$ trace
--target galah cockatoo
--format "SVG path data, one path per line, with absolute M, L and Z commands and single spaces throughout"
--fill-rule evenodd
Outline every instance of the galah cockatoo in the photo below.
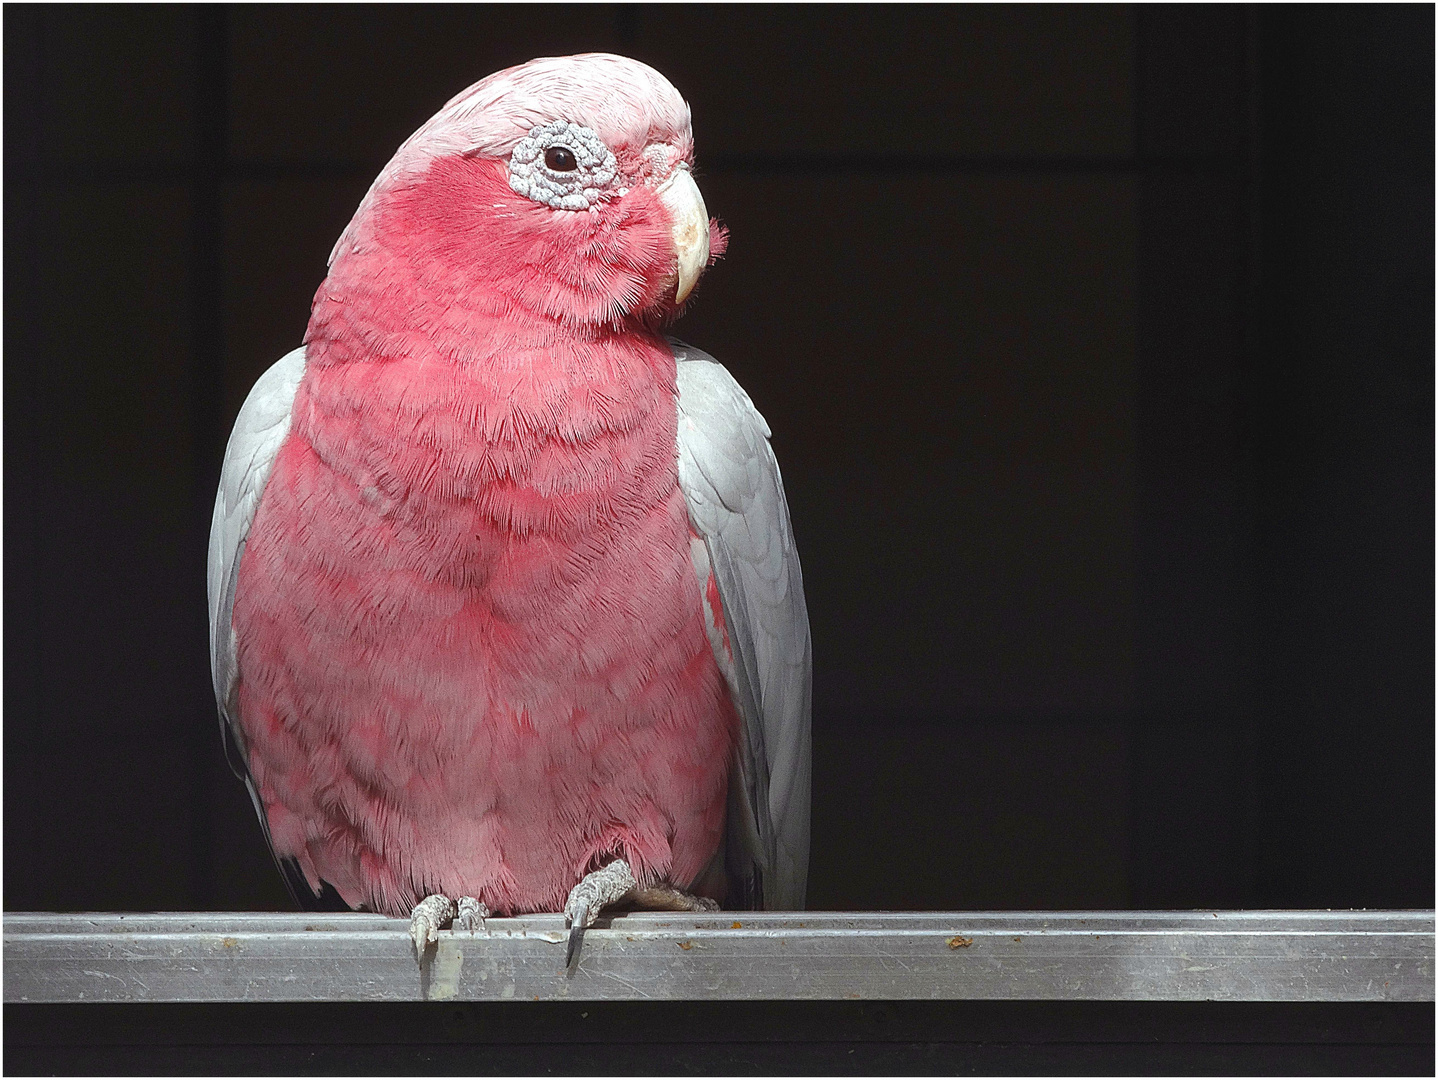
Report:
M 738 384 L 712 356 L 660 334 L 725 243 L 693 181 L 690 109 L 672 84 L 647 65 L 611 54 L 538 59 L 492 75 L 457 96 L 398 149 L 334 246 L 302 346 L 262 374 L 242 407 L 227 448 L 210 537 L 208 576 L 212 672 L 228 754 L 248 787 L 271 848 L 297 900 L 409 916 L 419 955 L 453 918 L 564 910 L 576 939 L 608 903 L 683 910 L 803 907 L 807 863 L 810 785 L 810 640 L 798 558 L 767 424 Z

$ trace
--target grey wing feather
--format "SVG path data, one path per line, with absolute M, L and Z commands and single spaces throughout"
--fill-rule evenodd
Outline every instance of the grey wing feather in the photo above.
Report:
M 207 578 L 212 679 L 220 715 L 221 731 L 232 767 L 246 781 L 263 825 L 266 818 L 246 766 L 243 736 L 235 714 L 234 698 L 238 675 L 232 620 L 236 582 L 248 534 L 276 456 L 289 431 L 293 401 L 305 368 L 305 352 L 302 347 L 285 355 L 262 375 L 252 389 L 240 411 L 226 449 L 209 538 Z
M 752 901 L 765 908 L 798 910 L 804 906 L 809 842 L 810 780 L 811 644 L 799 562 L 778 465 L 768 442 L 769 428 L 742 388 L 715 358 L 671 338 L 677 363 L 679 479 L 693 525 L 705 544 L 695 563 L 703 578 L 712 567 L 720 597 L 733 663 L 715 646 L 743 723 L 731 807 L 726 872 L 748 883 Z

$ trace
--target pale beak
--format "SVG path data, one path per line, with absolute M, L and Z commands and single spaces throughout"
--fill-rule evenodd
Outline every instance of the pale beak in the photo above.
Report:
M 672 218 L 672 238 L 677 260 L 676 303 L 682 303 L 693 289 L 709 258 L 709 221 L 706 208 L 696 184 L 687 168 L 679 167 L 657 188 L 657 194 Z

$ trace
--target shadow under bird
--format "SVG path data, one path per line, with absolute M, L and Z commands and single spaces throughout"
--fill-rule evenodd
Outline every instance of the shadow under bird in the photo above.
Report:
M 257 380 L 229 439 L 210 535 L 208 578 L 212 672 L 228 757 L 248 788 L 275 857 L 298 902 L 409 917 L 418 958 L 446 925 L 472 926 L 485 916 L 563 910 L 571 927 L 569 955 L 607 904 L 676 910 L 803 908 L 808 851 L 810 782 L 810 638 L 797 553 L 767 425 L 741 387 L 713 357 L 662 334 L 727 241 L 696 188 L 689 106 L 653 68 L 616 55 L 539 59 L 492 75 L 457 96 L 397 150 L 334 247 L 303 342 Z

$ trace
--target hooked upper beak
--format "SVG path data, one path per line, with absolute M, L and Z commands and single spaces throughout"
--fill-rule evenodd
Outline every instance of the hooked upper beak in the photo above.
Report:
M 670 214 L 672 222 L 672 239 L 677 261 L 676 303 L 682 303 L 691 292 L 708 260 L 710 246 L 708 214 L 700 192 L 688 169 L 680 166 L 657 188 L 657 195 Z

